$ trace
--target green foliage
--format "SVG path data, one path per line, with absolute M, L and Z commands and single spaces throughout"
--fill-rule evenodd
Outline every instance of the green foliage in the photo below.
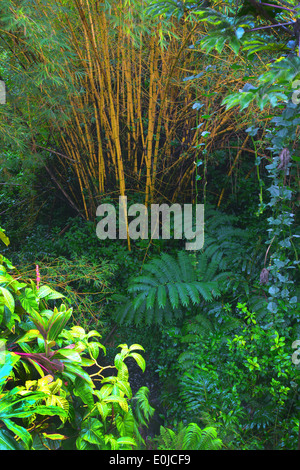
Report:
M 266 304 L 265 299 L 258 284 L 259 274 L 263 265 L 264 253 L 264 245 L 261 238 L 257 238 L 257 229 L 245 229 L 238 226 L 238 217 L 226 215 L 208 205 L 205 212 L 206 221 L 205 240 L 203 250 L 190 254 L 185 251 L 178 252 L 176 257 L 168 253 L 161 253 L 160 257 L 154 257 L 147 263 L 143 265 L 142 272 L 129 280 L 128 291 L 129 296 L 119 295 L 111 297 L 121 303 L 113 316 L 118 323 L 141 325 L 141 324 L 156 325 L 170 324 L 175 321 L 180 322 L 188 315 L 197 315 L 200 321 L 200 306 L 203 322 L 209 311 L 211 316 L 218 316 L 218 311 L 222 310 L 221 303 L 232 295 L 241 301 L 246 300 L 251 308 L 255 308 L 258 313 L 264 314 Z
M 162 377 L 168 389 L 163 400 L 167 408 L 171 396 L 177 407 L 169 406 L 169 420 L 172 416 L 178 419 L 184 415 L 186 420 L 192 420 L 196 416 L 209 425 L 217 427 L 220 437 L 227 448 L 260 448 L 260 444 L 256 443 L 257 438 L 263 440 L 265 448 L 280 448 L 287 445 L 286 429 L 290 426 L 290 420 L 297 410 L 296 398 L 298 391 L 298 373 L 291 359 L 291 350 L 289 342 L 271 325 L 266 327 L 258 322 L 255 314 L 249 312 L 245 304 L 238 304 L 237 314 L 240 316 L 241 324 L 226 338 L 221 330 L 203 334 L 194 335 L 191 339 L 177 335 L 177 345 L 173 347 L 172 362 L 173 366 L 169 365 L 164 356 L 165 368 Z M 295 448 L 296 438 L 288 444 Z
M 78 24 L 73 2 L 64 2 L 64 8 L 41 1 L 41 10 L 4 0 L 1 5 L 1 26 L 7 44 L 0 45 L 0 73 L 8 88 L 8 103 L 0 108 L 1 166 L 0 175 L 2 212 L 7 228 L 13 228 L 18 238 L 16 259 L 24 264 L 18 272 L 4 255 L 0 260 L 0 449 L 65 449 L 124 450 L 147 446 L 139 428 L 147 426 L 155 411 L 149 402 L 149 389 L 143 386 L 133 397 L 126 360 L 131 357 L 144 372 L 145 362 L 140 344 L 127 345 L 124 338 L 112 366 L 102 365 L 105 348 L 99 340 L 114 319 L 121 326 L 117 335 L 140 334 L 148 342 L 151 365 L 160 377 L 160 417 L 165 420 L 157 440 L 159 450 L 242 449 L 296 449 L 298 436 L 299 370 L 291 360 L 291 345 L 299 334 L 299 274 L 297 214 L 299 109 L 299 9 L 292 0 L 266 5 L 255 0 L 238 2 L 163 1 L 133 3 L 127 14 L 139 19 L 139 31 L 148 29 L 154 16 L 161 20 L 160 45 L 165 48 L 176 37 L 174 24 L 197 32 L 197 39 L 177 52 L 193 55 L 192 68 L 185 79 L 186 105 L 197 111 L 205 106 L 198 117 L 211 124 L 210 96 L 219 92 L 218 109 L 225 113 L 239 106 L 240 114 L 229 125 L 226 119 L 215 126 L 202 128 L 194 144 L 196 149 L 194 179 L 191 194 L 182 192 L 182 199 L 200 195 L 197 184 L 202 184 L 205 207 L 205 246 L 201 252 L 189 254 L 168 246 L 161 240 L 136 242 L 131 253 L 122 241 L 98 241 L 94 221 L 84 222 L 81 217 L 69 218 L 70 210 L 64 209 L 43 167 L 46 163 L 64 176 L 64 191 L 72 191 L 73 211 L 78 215 L 82 197 L 90 204 L 93 198 L 87 187 L 79 190 L 75 174 L 57 147 L 61 132 L 72 113 L 69 99 L 85 93 L 86 80 L 72 46 L 68 28 L 51 28 L 65 14 L 74 33 Z M 199 63 L 205 63 L 215 50 L 221 63 L 228 62 L 233 75 L 228 80 L 228 68 L 209 66 L 198 73 Z M 225 187 L 227 193 L 226 214 L 207 206 L 207 200 L 215 201 Z M 180 177 L 186 178 L 185 165 L 189 162 L 182 150 L 180 129 L 173 146 L 180 154 Z M 228 85 L 228 94 L 210 89 L 216 71 Z M 89 182 L 90 165 L 83 154 L 82 179 Z M 164 174 L 167 154 L 162 146 L 162 158 L 158 159 L 158 174 Z M 42 282 L 39 286 L 32 280 L 36 261 L 40 266 Z M 229 148 L 243 150 L 246 158 L 242 161 L 227 151 L 227 142 Z M 11 246 L 4 230 L 0 229 L 5 254 Z M 110 300 L 110 291 L 117 293 L 118 311 Z M 120 18 L 111 15 L 111 24 L 119 28 Z M 214 130 L 216 135 L 208 148 L 206 138 Z M 113 178 L 113 167 L 107 164 L 107 179 Z M 149 124 L 141 102 L 141 121 Z M 187 118 L 183 107 L 179 113 L 183 123 Z M 173 429 L 168 425 L 175 420 L 182 423 Z M 156 144 L 166 137 L 167 125 Z M 225 132 L 227 140 L 220 142 L 219 135 Z M 127 38 L 138 41 L 131 30 Z M 101 200 L 111 200 L 109 195 L 101 194 Z M 153 68 L 164 65 L 154 59 Z M 172 122 L 166 108 L 166 123 Z M 197 120 L 197 132 L 203 124 Z M 143 144 L 139 150 L 144 160 Z M 146 22 L 146 9 L 151 21 Z M 86 136 L 93 137 L 94 128 Z M 207 165 L 208 153 L 212 164 Z
M 7 352 L 5 355 L 5 362 L 0 368 L 0 420 L 4 426 L 0 430 L 0 450 L 14 450 L 31 449 L 33 444 L 33 439 L 32 435 L 26 428 L 17 423 L 27 418 L 33 421 L 32 417 L 35 416 L 35 419 L 38 423 L 40 416 L 58 416 L 62 419 L 67 419 L 67 411 L 63 408 L 53 401 L 49 401 L 49 392 L 45 386 L 43 390 L 32 391 L 29 385 L 25 391 L 23 387 L 15 387 L 5 392 L 6 382 L 19 358 L 17 355 Z
M 156 323 L 161 325 L 172 322 L 177 318 L 181 318 L 183 314 L 183 309 L 200 304 L 202 299 L 208 302 L 221 295 L 220 288 L 218 282 L 220 278 L 216 273 L 218 266 L 217 260 L 209 261 L 205 254 L 199 255 L 197 262 L 195 257 L 189 255 L 185 252 L 179 252 L 177 258 L 163 252 L 160 258 L 155 258 L 143 266 L 143 274 L 131 281 L 128 289 L 129 293 L 134 295 L 134 300 L 130 300 L 120 309 L 120 313 L 115 316 L 116 321 L 121 322 L 133 322 L 136 324 L 143 322 L 149 324 Z
M 78 449 L 130 449 L 143 441 L 138 428 L 147 424 L 154 411 L 148 402 L 148 388 L 142 388 L 135 398 L 136 416 L 130 403 L 133 398 L 129 380 L 128 368 L 125 362 L 127 358 L 133 358 L 141 369 L 145 371 L 145 361 L 140 352 L 144 348 L 138 344 L 134 344 L 129 347 L 125 344 L 120 345 L 121 351 L 116 355 L 113 366 L 101 366 L 98 362 L 99 352 L 106 353 L 105 347 L 97 340 L 101 335 L 95 330 L 86 331 L 80 326 L 65 327 L 72 314 L 72 309 L 62 304 L 51 309 L 50 304 L 64 297 L 49 286 L 32 282 L 20 282 L 19 278 L 7 272 L 15 269 L 7 259 L 1 255 L 0 303 L 1 312 L 0 323 L 1 358 L 0 367 L 0 419 L 3 425 L 0 431 L 1 449 L 34 449 L 40 446 L 34 437 L 39 436 L 42 446 L 47 448 L 51 445 L 56 448 L 73 446 Z M 102 372 L 109 367 L 116 371 L 116 375 L 106 376 Z M 55 417 L 60 418 L 59 433 L 55 432 Z M 94 371 L 91 375 L 86 370 L 93 365 Z M 98 389 L 94 386 L 98 381 L 102 386 Z
M 185 427 L 181 421 L 178 426 L 178 430 L 175 430 L 161 426 L 160 430 L 160 434 L 157 439 L 158 443 L 158 450 L 220 450 L 222 446 L 222 441 L 217 438 L 217 430 L 213 427 L 208 427 L 201 429 L 196 423 L 190 423 Z

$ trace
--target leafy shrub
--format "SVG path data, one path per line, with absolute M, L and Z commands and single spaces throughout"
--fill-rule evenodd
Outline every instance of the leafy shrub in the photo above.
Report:
M 159 438 L 157 438 L 159 450 L 220 450 L 222 446 L 222 441 L 217 438 L 217 430 L 213 427 L 208 427 L 201 429 L 196 423 L 190 423 L 185 427 L 181 421 L 178 426 L 178 430 L 175 430 L 161 426 Z
M 111 288 L 111 283 L 116 267 L 106 260 L 92 261 L 83 255 L 81 258 L 67 259 L 61 256 L 57 258 L 44 258 L 39 266 L 39 270 L 42 281 L 49 286 L 60 290 L 65 295 L 65 301 L 74 307 L 72 315 L 73 323 L 88 328 L 92 325 L 95 328 L 101 328 L 102 334 L 104 334 L 106 326 L 105 312 L 106 298 Z M 35 268 L 31 265 L 22 265 L 18 270 L 23 279 L 29 279 L 34 276 Z
M 186 420 L 203 419 L 207 425 L 217 426 L 222 441 L 226 447 L 257 448 L 261 446 L 256 440 L 263 441 L 264 448 L 278 448 L 287 445 L 288 431 L 291 421 L 297 417 L 297 404 L 295 400 L 298 393 L 298 373 L 291 359 L 290 345 L 270 324 L 267 328 L 258 323 L 254 313 L 250 313 L 245 304 L 239 304 L 238 309 L 242 322 L 224 341 L 224 334 L 215 331 L 190 338 L 177 336 L 178 345 L 177 354 L 173 354 L 173 364 L 177 359 L 177 366 L 173 366 L 169 376 L 175 376 L 178 389 L 177 396 L 172 396 L 175 402 L 182 402 L 177 413 L 173 410 L 177 418 L 184 415 Z M 296 440 L 288 445 L 296 446 Z
M 51 304 L 64 296 L 48 286 L 31 281 L 27 284 L 7 271 L 15 271 L 9 260 L 1 255 L 0 276 L 0 339 L 1 343 L 0 386 L 1 393 L 0 418 L 3 424 L 0 435 L 0 441 L 2 449 L 37 449 L 41 444 L 48 449 L 50 445 L 57 447 L 84 449 L 129 449 L 143 442 L 138 427 L 146 424 L 154 411 L 148 402 L 146 390 L 140 391 L 136 397 L 132 396 L 126 359 L 132 357 L 144 372 L 145 361 L 139 352 L 144 349 L 136 343 L 129 347 L 125 344 L 120 345 L 121 351 L 116 355 L 113 366 L 102 366 L 97 362 L 101 350 L 105 354 L 105 348 L 97 339 L 102 337 L 96 330 L 86 331 L 80 326 L 76 325 L 68 329 L 66 325 L 72 314 L 72 309 L 63 304 L 51 308 Z M 104 372 L 109 367 L 116 371 L 116 375 L 105 377 Z M 131 403 L 132 399 L 136 401 L 138 412 L 135 416 Z M 97 370 L 90 374 L 85 370 L 92 366 Z M 101 385 L 96 389 L 97 381 Z M 52 431 L 59 428 L 59 433 Z

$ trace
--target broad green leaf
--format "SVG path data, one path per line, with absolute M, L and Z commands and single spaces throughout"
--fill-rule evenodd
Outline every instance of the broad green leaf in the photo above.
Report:
M 74 364 L 71 364 L 67 362 L 64 362 L 64 374 L 68 375 L 68 371 L 70 374 L 70 378 L 75 380 L 77 376 L 82 378 L 93 388 L 95 387 L 93 382 L 88 373 L 85 372 L 81 367 Z
M 118 380 L 117 383 L 117 385 L 122 392 L 130 399 L 132 398 L 132 391 L 129 382 L 120 380 Z
M 131 410 L 123 416 L 119 414 L 116 418 L 116 424 L 118 431 L 122 437 L 127 436 L 132 436 L 134 431 L 135 424 L 135 420 Z
M 92 330 L 88 332 L 86 336 L 86 338 L 89 338 L 93 336 L 97 336 L 101 338 L 101 337 L 100 333 L 95 330 Z
M 32 437 L 30 433 L 23 427 L 18 425 L 11 420 L 9 419 L 4 419 L 6 418 L 2 419 L 2 420 L 6 427 L 10 430 L 16 435 L 24 442 L 26 449 L 30 449 L 32 445 Z
M 129 375 L 128 368 L 124 362 L 123 361 L 118 369 L 118 378 L 122 381 L 128 381 L 128 380 Z
M 20 446 L 22 445 L 14 439 L 13 436 L 8 430 L 0 428 L 0 451 L 3 450 L 24 450 L 24 447 Z
M 129 351 L 138 350 L 140 350 L 145 351 L 145 350 L 141 345 L 137 344 L 133 344 L 129 347 Z
M 5 234 L 3 230 L 3 229 L 0 228 L 0 238 L 7 247 L 10 243 L 10 240 L 9 239 Z
M 19 343 L 28 342 L 38 337 L 39 336 L 41 337 L 39 330 L 35 329 L 30 329 L 32 330 L 27 331 L 23 336 L 16 341 L 14 342 Z
M 75 362 L 81 362 L 81 357 L 79 353 L 73 349 L 66 348 L 62 348 L 56 351 L 54 357 L 60 357 L 61 356 Z
M 93 390 L 85 380 L 80 377 L 76 377 L 74 385 L 74 391 L 75 395 L 79 396 L 82 400 L 88 407 L 89 409 L 93 408 L 94 405 Z
M 40 299 L 45 297 L 53 292 L 53 290 L 48 286 L 46 286 L 42 285 L 44 286 L 40 286 L 37 292 L 37 295 Z
M 15 306 L 15 302 L 13 297 L 11 293 L 5 288 L 4 287 L 0 287 L 1 292 L 4 298 L 4 303 L 9 309 L 12 314 L 14 311 Z
M 22 306 L 25 310 L 26 312 L 30 313 L 30 314 L 39 309 L 38 304 L 36 297 L 31 288 L 25 288 L 25 290 L 20 294 L 19 299 Z
M 1 274 L 0 277 L 0 283 L 5 284 L 7 284 L 11 282 L 13 278 L 10 275 L 6 274 L 5 275 Z
M 100 390 L 94 390 L 94 395 L 95 395 L 101 400 L 102 400 L 110 395 L 113 388 L 113 385 L 111 384 L 104 384 L 106 385 L 102 386 Z
M 83 426 L 80 433 L 80 438 L 89 442 L 89 443 L 96 444 L 100 444 L 100 445 L 104 442 L 104 438 L 102 430 L 103 426 L 103 425 L 98 419 L 94 418 L 89 418 L 91 419 L 86 420 L 83 422 Z
M 30 316 L 37 329 L 39 330 L 43 337 L 44 338 L 46 338 L 46 331 L 47 323 L 47 319 L 43 318 L 36 310 L 32 309 L 31 308 L 30 315 Z
M 97 402 L 96 405 L 102 419 L 103 419 L 104 422 L 110 412 L 110 408 L 108 404 L 103 402 Z
M 47 297 L 48 300 L 53 300 L 61 298 L 62 298 L 66 297 L 62 294 L 56 291 L 52 291 L 52 293 L 50 293 Z
M 73 337 L 77 337 L 81 339 L 83 339 L 85 336 L 85 332 L 84 328 L 81 327 L 77 325 L 71 327 L 71 332 Z
M 126 399 L 122 397 L 113 395 L 111 395 L 103 399 L 104 402 L 111 403 L 118 403 L 122 409 L 126 412 L 128 412 L 128 404 Z
M 53 416 L 57 415 L 61 417 L 67 417 L 68 415 L 67 411 L 64 409 L 57 406 L 35 406 L 33 410 L 36 414 Z
M 98 342 L 89 342 L 88 345 L 88 349 L 91 355 L 94 359 L 98 359 L 97 358 L 99 354 L 99 349 L 100 347 L 103 351 L 104 355 L 106 355 L 106 350 L 105 346 Z
M 114 364 L 117 369 L 121 368 L 122 366 L 122 365 L 124 358 L 121 354 L 117 354 L 114 359 Z
M 72 309 L 68 309 L 67 311 L 54 311 L 51 318 L 49 320 L 46 328 L 47 330 L 47 338 L 50 340 L 55 340 L 64 328 L 66 324 L 69 320 L 72 314 Z

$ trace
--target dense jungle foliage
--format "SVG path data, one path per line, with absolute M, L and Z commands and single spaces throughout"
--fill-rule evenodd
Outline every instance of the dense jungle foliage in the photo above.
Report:
M 259 450 L 300 450 L 300 361 L 299 254 L 300 7 L 296 0 L 278 0 L 267 3 L 255 0 L 1 0 L 0 9 L 0 237 L 0 450 Z M 193 206 L 193 230 L 197 225 L 196 205 L 204 205 L 204 245 L 198 250 L 186 250 L 188 235 L 177 237 L 175 218 L 171 218 L 170 238 L 142 231 L 136 240 L 129 235 L 133 203 L 150 210 L 155 205 Z M 101 217 L 96 208 L 106 203 L 116 210 L 117 223 L 125 219 L 125 236 L 102 239 L 96 234 Z M 118 213 L 119 197 L 127 197 L 128 214 Z

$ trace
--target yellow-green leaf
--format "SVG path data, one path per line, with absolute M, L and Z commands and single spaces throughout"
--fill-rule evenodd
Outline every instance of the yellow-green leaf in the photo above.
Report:
M 57 440 L 62 440 L 67 439 L 67 436 L 65 436 L 61 434 L 54 434 L 42 433 L 43 437 L 48 438 L 46 439 Z
M 0 238 L 7 247 L 10 243 L 10 240 L 9 239 L 5 234 L 3 231 L 3 229 L 0 229 Z
M 4 298 L 4 304 L 8 307 L 12 314 L 14 312 L 15 304 L 15 303 L 14 299 L 12 295 L 6 288 L 2 287 L 0 287 L 0 289 Z

